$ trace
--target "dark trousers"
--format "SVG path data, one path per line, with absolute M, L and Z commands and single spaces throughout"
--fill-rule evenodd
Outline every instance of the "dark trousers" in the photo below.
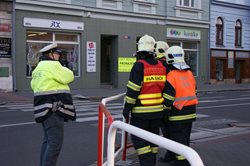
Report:
M 169 123 L 169 135 L 170 139 L 177 142 L 185 145 L 188 146 L 190 145 L 190 138 L 192 127 L 192 122 L 188 122 L 186 123 Z M 187 160 L 180 157 L 180 155 L 176 154 L 175 153 L 176 159 L 176 165 L 179 166 L 188 166 L 190 165 Z
M 163 120 L 163 124 L 161 126 L 161 130 L 164 137 L 170 139 L 169 123 L 170 122 L 167 122 Z M 168 160 L 174 160 L 175 158 L 175 154 L 172 152 L 168 150 L 166 150 L 166 152 L 164 156 L 165 159 Z
M 44 137 L 42 146 L 41 150 L 40 159 L 40 166 L 56 166 L 56 164 L 58 157 L 60 153 L 63 142 L 64 132 L 64 119 L 53 112 L 47 119 L 42 122 L 42 124 L 44 132 Z
M 162 120 L 160 119 L 143 119 L 136 117 L 132 116 L 134 117 L 131 117 L 130 124 L 137 127 L 145 130 L 155 134 L 159 135 L 159 128 L 162 122 Z M 156 158 L 157 152 L 156 152 L 153 150 L 146 153 L 140 154 L 138 155 L 140 163 L 141 166 L 155 166 L 156 162 Z M 158 146 L 148 141 L 133 135 L 131 135 L 131 137 L 134 147 L 137 150 L 146 147 L 150 147 L 151 149 L 158 148 Z

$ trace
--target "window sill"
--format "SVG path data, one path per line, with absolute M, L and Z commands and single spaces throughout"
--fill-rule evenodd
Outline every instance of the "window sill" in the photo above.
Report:
M 157 6 L 157 3 L 147 2 L 139 1 L 135 0 L 131 3 L 144 5 L 153 6 Z
M 216 47 L 224 47 L 225 49 L 225 46 L 221 44 L 216 44 Z
M 182 10 L 190 11 L 195 12 L 202 12 L 202 9 L 200 9 L 193 7 L 180 6 L 176 6 L 175 9 Z

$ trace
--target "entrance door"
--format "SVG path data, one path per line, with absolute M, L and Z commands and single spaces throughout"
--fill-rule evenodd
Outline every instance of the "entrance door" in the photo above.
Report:
M 216 62 L 216 80 L 219 81 L 223 81 L 224 80 L 223 75 L 223 69 L 224 63 L 223 65 L 223 60 L 217 59 Z
M 236 83 L 241 83 L 241 75 L 240 72 L 241 74 L 241 70 L 240 67 L 241 69 L 240 61 L 236 61 L 235 68 L 235 77 Z
M 110 88 L 117 87 L 117 80 L 118 76 L 117 69 L 118 44 L 118 40 L 117 36 L 105 35 L 101 35 L 101 86 L 104 88 Z

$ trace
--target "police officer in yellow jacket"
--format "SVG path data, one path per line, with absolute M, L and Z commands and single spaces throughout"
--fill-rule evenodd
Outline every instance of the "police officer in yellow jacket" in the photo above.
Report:
M 190 138 L 192 126 L 192 122 L 196 119 L 196 105 L 198 104 L 198 100 L 196 94 L 196 82 L 194 77 L 191 71 L 189 66 L 185 63 L 184 56 L 184 51 L 181 47 L 177 46 L 171 46 L 167 51 L 166 55 L 167 63 L 172 65 L 172 69 L 167 75 L 167 79 L 163 96 L 165 100 L 164 101 L 165 106 L 169 109 L 168 115 L 166 120 L 168 124 L 169 128 L 169 133 L 170 139 L 183 144 L 189 146 L 190 142 Z M 175 154 L 176 159 L 175 160 L 175 166 L 188 166 L 190 165 L 186 159 L 182 156 L 178 154 Z
M 125 103 L 123 113 L 124 117 L 127 118 L 129 117 L 129 113 L 131 112 L 130 124 L 153 133 L 159 134 L 159 128 L 161 124 L 161 120 L 163 116 L 163 102 L 162 91 L 163 91 L 166 78 L 166 70 L 162 63 L 161 63 L 155 59 L 154 47 L 155 43 L 154 38 L 148 35 L 143 35 L 145 36 L 141 37 L 138 43 L 138 51 L 136 54 L 137 60 L 133 66 L 129 76 L 129 80 L 127 84 L 127 92 L 125 98 Z M 156 155 L 158 152 L 158 146 L 140 138 L 132 135 L 132 141 L 138 155 L 141 166 L 154 166 L 156 162 Z
M 70 90 L 68 84 L 74 80 L 74 76 L 72 71 L 67 68 L 62 66 L 59 61 L 60 56 L 61 52 L 58 48 L 58 43 L 53 43 L 41 49 L 40 51 L 43 55 L 40 57 L 40 61 L 35 69 L 32 73 L 31 87 L 34 93 L 34 114 L 36 122 L 41 123 L 44 131 L 44 138 L 41 150 L 40 159 L 40 166 L 55 166 L 63 143 L 64 127 L 64 121 L 76 119 L 76 115 Z

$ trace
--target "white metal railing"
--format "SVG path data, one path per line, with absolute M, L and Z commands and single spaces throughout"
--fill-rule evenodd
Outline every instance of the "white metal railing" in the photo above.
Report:
M 115 137 L 117 129 L 118 128 L 123 130 L 138 137 L 142 138 L 157 145 L 164 148 L 181 155 L 185 157 L 189 162 L 192 166 L 204 166 L 204 165 L 200 157 L 196 151 L 189 147 L 171 140 L 167 139 L 163 137 L 144 130 L 134 126 L 125 123 L 121 121 L 114 121 L 111 125 L 109 129 L 108 136 L 108 144 L 107 161 L 107 165 L 110 166 L 114 166 L 114 162 L 115 154 L 114 156 L 115 148 L 114 150 L 115 141 Z
M 99 107 L 98 128 L 98 160 L 97 165 L 100 166 L 105 166 L 107 165 L 107 161 L 103 163 L 103 154 L 104 136 L 104 131 L 105 125 L 104 125 L 106 117 L 108 120 L 108 125 L 113 122 L 113 118 L 107 110 L 101 110 L 106 108 L 104 108 L 108 102 L 116 100 L 122 98 L 127 93 L 122 93 L 120 94 L 113 96 L 102 99 L 101 104 Z M 122 134 L 121 141 L 121 145 L 119 149 L 115 152 L 114 157 L 118 156 L 121 151 L 123 150 L 126 145 L 125 144 L 124 137 L 125 139 L 125 132 L 123 129 Z

